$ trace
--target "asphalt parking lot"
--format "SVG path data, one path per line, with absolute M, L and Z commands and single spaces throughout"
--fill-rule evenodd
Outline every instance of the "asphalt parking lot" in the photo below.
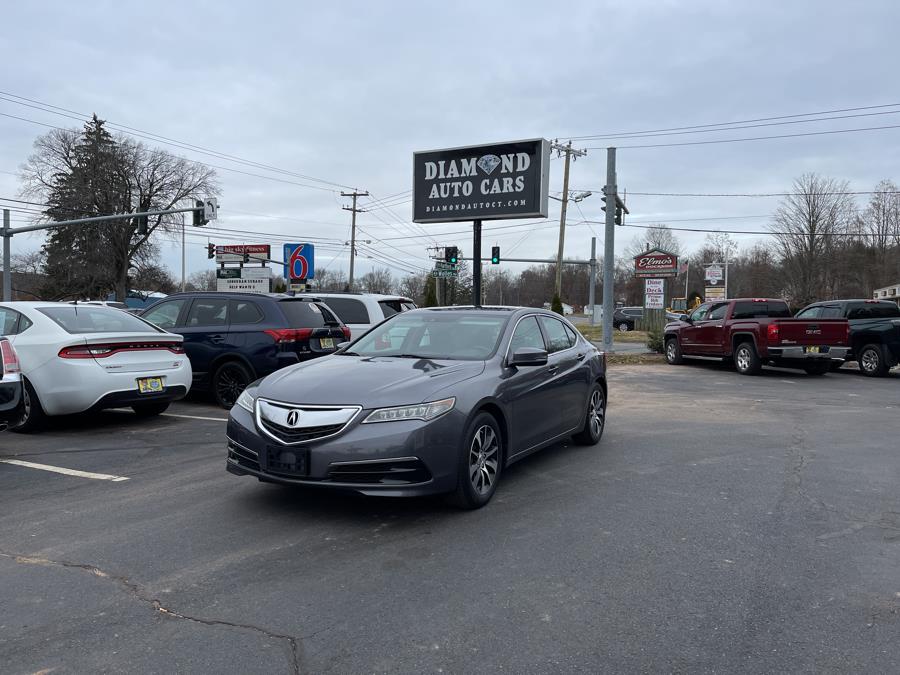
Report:
M 103 475 L 67 475 L 20 464 L 0 463 L 0 669 L 4 672 L 446 672 L 896 672 L 900 652 L 900 374 L 874 381 L 846 371 L 816 378 L 792 371 L 767 369 L 759 378 L 743 377 L 717 362 L 682 366 L 616 366 L 611 371 L 607 434 L 596 448 L 558 445 L 509 468 L 493 501 L 479 512 L 457 512 L 436 499 L 396 501 L 296 491 L 225 473 L 224 412 L 201 402 L 178 403 L 164 417 L 143 421 L 124 411 L 59 421 L 39 436 L 0 435 L 0 458 Z

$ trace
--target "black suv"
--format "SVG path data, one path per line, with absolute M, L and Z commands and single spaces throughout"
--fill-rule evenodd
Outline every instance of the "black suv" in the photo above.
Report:
M 232 407 L 247 384 L 285 366 L 332 353 L 339 344 L 349 339 L 350 331 L 323 302 L 314 297 L 295 297 L 278 294 L 267 295 L 230 292 L 194 292 L 171 295 L 142 311 L 141 317 L 168 331 L 182 335 L 184 339 L 184 348 L 193 369 L 194 389 L 211 390 L 217 402 L 226 409 Z
M 892 301 L 866 300 L 829 300 L 812 304 L 799 311 L 795 317 L 806 319 L 848 318 L 850 326 L 850 350 L 845 361 L 857 361 L 861 372 L 865 375 L 874 377 L 886 374 L 889 369 L 900 362 L 900 307 Z

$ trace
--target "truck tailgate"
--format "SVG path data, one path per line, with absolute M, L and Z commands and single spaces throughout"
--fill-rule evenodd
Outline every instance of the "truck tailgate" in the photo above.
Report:
M 834 346 L 847 346 L 849 342 L 849 322 L 845 319 L 774 319 L 770 322 L 778 327 L 778 339 L 776 344 L 785 345 L 811 345 Z

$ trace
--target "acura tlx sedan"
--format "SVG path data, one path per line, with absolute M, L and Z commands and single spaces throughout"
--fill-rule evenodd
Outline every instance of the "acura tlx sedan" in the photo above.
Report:
M 413 310 L 395 315 L 330 356 L 288 367 L 250 385 L 231 410 L 227 430 L 227 470 L 234 474 L 257 476 L 261 481 L 347 490 L 368 495 L 407 496 L 447 493 L 462 508 L 479 508 L 491 499 L 505 466 L 570 435 L 580 444 L 596 445 L 604 430 L 607 390 L 605 357 L 560 316 L 542 310 L 502 307 L 450 307 Z

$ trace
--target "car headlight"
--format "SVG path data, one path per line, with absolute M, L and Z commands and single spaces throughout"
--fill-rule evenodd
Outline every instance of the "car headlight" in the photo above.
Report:
M 387 422 L 414 419 L 427 421 L 443 415 L 453 409 L 455 405 L 455 397 L 421 404 L 376 409 L 366 417 L 363 423 Z
M 252 414 L 255 413 L 255 409 L 256 397 L 249 387 L 240 394 L 236 402 L 237 405 L 243 408 Z

